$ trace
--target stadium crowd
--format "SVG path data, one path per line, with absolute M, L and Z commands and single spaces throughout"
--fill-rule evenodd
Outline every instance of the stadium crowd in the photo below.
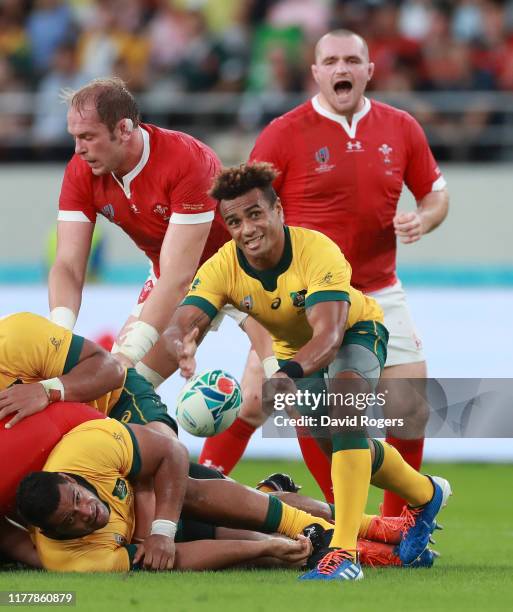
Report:
M 480 159 L 482 155 L 474 145 L 482 140 L 485 126 L 501 126 L 504 120 L 486 97 L 471 99 L 463 113 L 459 107 L 442 113 L 427 99 L 414 92 L 434 92 L 513 91 L 513 2 L 509 0 L 250 0 L 246 2 L 206 0 L 1 0 L 0 5 L 0 94 L 35 94 L 35 103 L 28 109 L 20 108 L 19 97 L 4 97 L 0 105 L 0 140 L 4 142 L 1 158 L 10 159 L 9 145 L 26 144 L 42 149 L 44 159 L 53 145 L 66 141 L 65 111 L 57 102 L 61 88 L 77 88 L 92 78 L 116 74 L 125 80 L 136 94 L 162 95 L 229 92 L 243 94 L 275 93 L 279 99 L 287 94 L 313 95 L 315 88 L 310 72 L 315 41 L 327 30 L 343 26 L 359 33 L 368 41 L 371 59 L 377 65 L 369 89 L 400 98 L 423 124 L 439 159 Z M 251 113 L 251 105 L 233 116 L 239 127 L 259 128 L 284 110 Z M 444 141 L 453 144 L 457 133 L 459 146 L 444 147 Z

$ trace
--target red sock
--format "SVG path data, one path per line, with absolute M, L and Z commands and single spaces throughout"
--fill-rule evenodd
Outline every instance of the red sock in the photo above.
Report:
M 422 462 L 424 442 L 424 438 L 409 440 L 403 440 L 387 435 L 386 442 L 397 449 L 405 461 L 416 470 L 420 470 Z M 399 516 L 406 502 L 395 494 L 389 491 L 385 491 L 383 508 L 382 512 L 383 516 Z
M 334 500 L 331 475 L 331 463 L 319 446 L 314 438 L 302 431 L 298 430 L 298 442 L 306 465 L 313 476 L 324 495 L 327 502 L 333 504 Z
M 227 475 L 229 474 L 242 456 L 252 435 L 257 428 L 238 417 L 226 431 L 207 439 L 203 447 L 198 463 L 218 470 Z

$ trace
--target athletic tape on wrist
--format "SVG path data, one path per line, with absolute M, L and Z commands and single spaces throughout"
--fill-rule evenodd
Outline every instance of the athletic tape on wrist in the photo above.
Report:
M 69 330 L 73 330 L 77 317 L 73 311 L 69 307 L 59 306 L 53 309 L 50 313 L 50 320 L 54 323 L 63 327 Z
M 150 535 L 163 535 L 169 537 L 174 540 L 175 535 L 177 530 L 177 524 L 173 521 L 162 519 L 157 519 L 152 522 L 151 530 Z
M 266 358 L 262 361 L 262 365 L 264 370 L 265 378 L 271 378 L 273 374 L 277 372 L 280 368 L 278 361 L 275 356 L 271 356 Z
M 123 341 L 119 346 L 118 351 L 130 359 L 134 365 L 142 359 L 156 343 L 159 338 L 159 334 L 154 327 L 143 321 L 136 321 L 129 326 L 129 330 L 126 335 Z
M 63 401 L 65 396 L 64 386 L 60 378 L 56 377 L 55 378 L 44 380 L 39 382 L 44 388 L 48 398 L 52 402 L 59 401 Z

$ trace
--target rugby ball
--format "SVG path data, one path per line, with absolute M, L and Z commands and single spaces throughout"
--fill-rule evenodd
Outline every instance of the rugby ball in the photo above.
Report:
M 225 430 L 233 423 L 239 412 L 242 401 L 242 393 L 238 382 L 233 376 L 222 370 L 209 370 L 191 378 L 180 392 L 177 402 L 176 415 L 178 422 L 186 431 L 193 435 L 201 437 L 210 437 Z

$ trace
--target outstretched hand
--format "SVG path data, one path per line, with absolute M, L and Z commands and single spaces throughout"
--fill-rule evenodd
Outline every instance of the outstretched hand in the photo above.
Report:
M 195 327 L 184 336 L 182 340 L 175 340 L 176 355 L 181 374 L 184 378 L 189 379 L 194 375 L 196 368 L 195 354 L 197 349 L 197 345 L 196 340 L 199 335 L 199 327 Z

